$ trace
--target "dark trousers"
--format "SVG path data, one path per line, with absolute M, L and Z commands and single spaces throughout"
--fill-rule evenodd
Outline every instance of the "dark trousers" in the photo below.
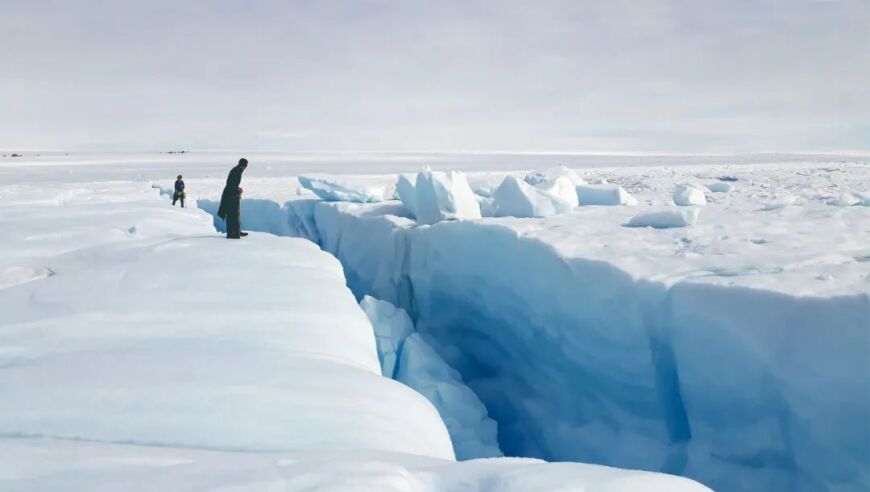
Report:
M 180 200 L 180 205 L 183 209 L 184 207 L 184 194 L 181 192 L 174 192 L 172 204 L 173 206 L 177 203 L 175 202 Z
M 226 219 L 227 233 L 227 238 L 231 238 L 238 239 L 241 237 L 241 226 L 239 217 L 228 216 Z

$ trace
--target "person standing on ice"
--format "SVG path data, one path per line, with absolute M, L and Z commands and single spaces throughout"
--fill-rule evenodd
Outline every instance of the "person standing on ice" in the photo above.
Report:
M 182 209 L 184 206 L 185 192 L 184 194 L 185 185 L 181 175 L 178 175 L 176 181 L 174 185 L 174 193 L 172 203 L 173 206 L 175 206 L 176 202 L 180 200 L 180 205 Z
M 237 188 L 236 191 L 228 201 L 225 209 L 226 217 L 225 219 L 227 232 L 227 238 L 232 239 L 238 239 L 248 234 L 241 232 L 240 214 L 241 208 L 240 209 L 241 196 L 243 191 L 242 188 Z
M 225 187 L 223 191 L 221 200 L 217 214 L 220 219 L 224 220 L 227 224 L 228 238 L 229 236 L 229 225 L 228 215 L 231 202 L 235 202 L 240 217 L 240 194 L 241 188 L 239 188 L 242 175 L 248 164 L 247 159 L 241 158 L 236 166 L 232 168 L 228 175 Z M 239 236 L 247 236 L 248 234 L 240 230 L 241 226 L 239 221 Z

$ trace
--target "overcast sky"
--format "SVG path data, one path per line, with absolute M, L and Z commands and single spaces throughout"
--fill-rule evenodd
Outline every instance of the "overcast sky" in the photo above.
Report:
M 168 149 L 339 150 L 728 152 L 870 150 L 870 0 L 751 0 L 387 1 L 273 0 L 91 1 L 0 0 L 0 148 L 164 150 Z

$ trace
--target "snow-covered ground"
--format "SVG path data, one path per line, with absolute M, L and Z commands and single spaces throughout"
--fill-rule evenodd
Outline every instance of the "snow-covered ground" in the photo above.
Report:
M 0 225 L 7 234 L 0 244 L 0 460 L 0 490 L 380 490 L 411 491 L 492 490 L 701 491 L 707 488 L 680 477 L 573 463 L 549 464 L 530 459 L 496 459 L 456 462 L 446 419 L 428 399 L 467 392 L 457 373 L 416 341 L 403 373 L 408 386 L 382 376 L 372 325 L 347 286 L 340 262 L 308 241 L 255 232 L 241 241 L 228 241 L 214 231 L 211 217 L 189 200 L 189 209 L 172 208 L 144 176 L 154 171 L 148 165 L 118 158 L 117 168 L 105 163 L 53 164 L 4 159 L 0 168 Z M 290 210 L 264 200 L 245 203 L 245 221 L 259 205 L 265 210 Z M 191 198 L 208 196 L 198 180 L 188 178 Z M 273 178 L 279 188 L 288 178 Z M 444 408 L 467 408 L 454 402 Z M 452 377 L 448 389 L 438 385 Z M 410 388 L 417 384 L 426 397 Z
M 759 163 L 741 161 L 661 166 L 575 167 L 585 182 L 620 184 L 638 202 L 636 206 L 580 206 L 569 213 L 543 218 L 491 218 L 418 226 L 409 210 L 395 199 L 373 204 L 321 202 L 301 187 L 293 176 L 258 178 L 251 166 L 245 179 L 244 222 L 248 228 L 310 239 L 341 260 L 350 286 L 358 298 L 368 294 L 408 310 L 419 334 L 460 374 L 498 424 L 498 441 L 504 454 L 590 462 L 684 474 L 722 490 L 864 490 L 870 487 L 870 217 L 870 168 L 866 157 Z M 388 200 L 396 174 L 372 176 L 342 175 L 340 181 L 364 189 L 383 189 Z M 202 208 L 213 212 L 222 180 L 201 180 L 195 184 Z M 473 189 L 495 190 L 507 173 L 492 170 L 467 173 Z M 685 184 L 704 194 L 686 193 Z

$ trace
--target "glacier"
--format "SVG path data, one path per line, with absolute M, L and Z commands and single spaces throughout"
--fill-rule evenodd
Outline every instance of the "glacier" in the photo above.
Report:
M 358 298 L 372 294 L 408 311 L 418 331 L 478 396 L 498 426 L 498 442 L 505 455 L 589 462 L 685 475 L 721 490 L 863 490 L 870 484 L 866 464 L 870 458 L 867 440 L 870 378 L 866 364 L 870 350 L 870 301 L 861 238 L 867 234 L 849 225 L 865 219 L 860 206 L 828 211 L 822 199 L 807 205 L 749 214 L 721 229 L 736 205 L 752 211 L 753 200 L 706 209 L 704 222 L 688 232 L 622 227 L 638 209 L 584 205 L 574 212 L 541 220 L 504 218 L 446 222 L 418 227 L 399 203 L 363 205 L 299 199 L 273 205 L 274 221 L 289 224 L 290 234 L 310 239 L 341 260 L 349 286 Z M 826 218 L 830 234 L 845 237 L 842 256 L 825 263 L 810 260 L 813 251 L 787 249 L 789 236 L 828 240 L 813 233 L 817 223 L 790 222 L 790 230 L 775 226 L 795 214 Z M 669 188 L 661 185 L 648 202 L 670 202 Z M 619 197 L 619 185 L 597 185 Z M 710 234 L 720 234 L 719 243 L 707 245 Z
M 546 463 L 536 459 L 471 459 L 457 463 L 447 423 L 427 397 L 461 411 L 446 414 L 461 417 L 459 429 L 485 424 L 485 408 L 461 379 L 416 333 L 409 335 L 399 365 L 405 364 L 404 385 L 383 376 L 376 349 L 378 334 L 346 285 L 341 264 L 309 241 L 254 232 L 243 241 L 228 241 L 215 232 L 212 217 L 199 208 L 172 208 L 158 190 L 140 181 L 108 182 L 58 181 L 21 184 L 22 172 L 13 183 L 0 183 L 0 226 L 16 232 L 0 244 L 0 486 L 4 491 L 225 490 L 389 490 L 397 492 L 429 492 L 553 490 L 564 486 L 621 492 L 637 490 L 699 492 L 710 490 L 686 478 L 577 463 Z M 261 213 L 245 213 L 250 223 L 289 232 L 292 226 L 263 211 L 279 212 L 282 207 L 253 198 Z M 479 453 L 495 456 L 497 448 Z M 488 424 L 494 442 L 494 422 Z

